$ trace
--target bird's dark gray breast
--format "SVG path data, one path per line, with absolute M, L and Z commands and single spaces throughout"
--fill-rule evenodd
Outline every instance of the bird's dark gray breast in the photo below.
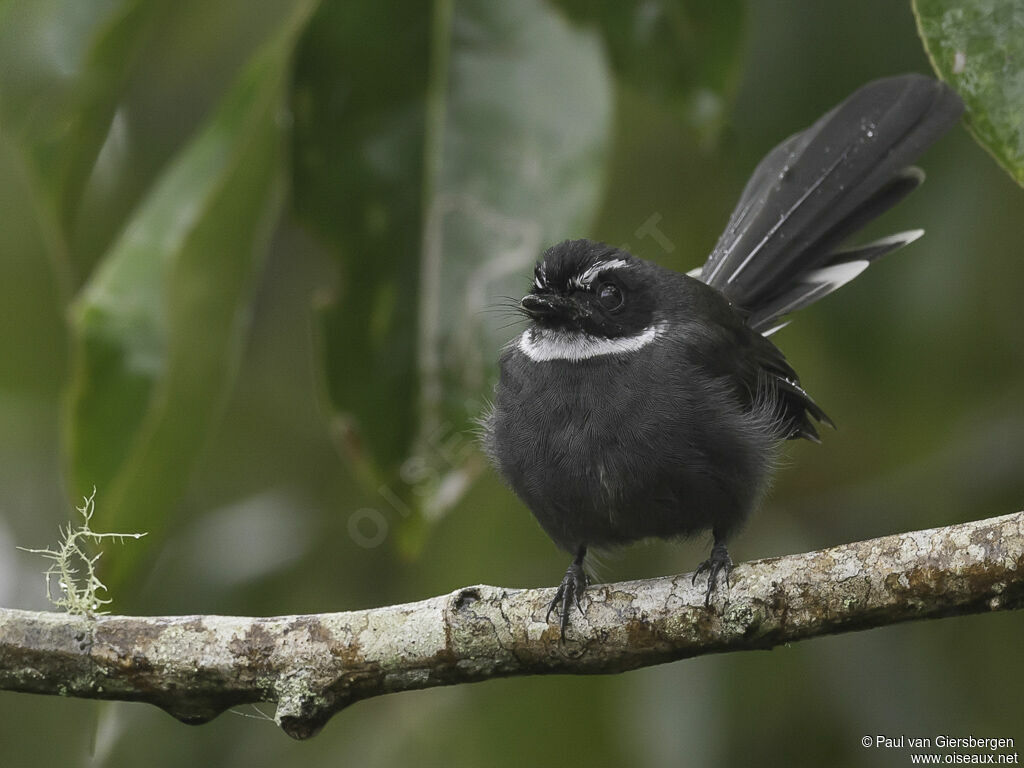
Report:
M 485 422 L 486 446 L 502 474 L 557 545 L 571 552 L 580 546 L 609 546 L 653 536 L 667 538 L 719 527 L 724 533 L 742 521 L 755 502 L 763 486 L 775 440 L 765 429 L 756 429 L 758 416 L 745 410 L 729 393 L 733 383 L 720 381 L 674 356 L 671 345 L 653 344 L 638 351 L 596 357 L 580 361 L 555 360 L 536 362 L 513 346 L 504 352 L 493 411 Z

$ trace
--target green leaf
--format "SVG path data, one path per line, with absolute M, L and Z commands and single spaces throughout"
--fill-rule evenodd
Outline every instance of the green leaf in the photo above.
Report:
M 75 359 L 68 414 L 71 494 L 79 494 L 95 485 L 104 493 L 104 524 L 154 529 L 179 499 L 234 374 L 249 315 L 252 294 L 282 194 L 282 106 L 294 41 L 312 10 L 312 2 L 297 3 L 284 25 L 256 52 L 206 126 L 169 165 L 74 303 L 72 319 Z
M 67 345 L 64 318 L 68 289 L 67 271 L 61 242 L 49 206 L 40 201 L 34 175 L 26 163 L 25 153 L 0 130 L 0 277 L 0 347 L 0 391 L 8 394 L 17 389 L 39 398 L 45 392 L 52 396 L 57 380 L 66 368 Z
M 135 0 L 24 0 L 8 4 L 0 13 L 0 124 L 4 132 L 23 147 L 39 188 L 40 204 L 48 205 L 66 240 L 78 211 L 82 190 L 108 133 L 120 97 L 125 90 L 132 63 L 144 37 L 144 32 L 164 3 Z
M 689 124 L 705 139 L 713 139 L 724 123 L 726 108 L 739 77 L 746 3 L 741 0 L 555 0 L 573 21 L 595 28 L 603 38 L 614 70 L 621 80 L 656 103 L 672 105 L 682 112 Z
M 966 104 L 966 122 L 976 139 L 1018 183 L 1024 185 L 1024 5 L 1016 0 L 915 0 L 913 5 L 920 34 L 935 71 L 958 91 Z
M 362 439 L 352 452 L 366 467 L 393 466 L 407 454 L 415 422 L 415 334 L 422 195 L 425 100 L 429 52 L 430 4 L 391 0 L 367 3 L 325 2 L 313 18 L 296 55 L 294 93 L 293 202 L 297 215 L 317 232 L 339 258 L 342 282 L 335 297 L 321 309 L 322 363 L 329 402 L 348 419 L 350 440 Z
M 144 4 L 148 19 L 139 31 L 129 77 L 103 145 L 84 188 L 68 248 L 75 266 L 84 279 L 112 246 L 137 208 L 168 165 L 205 125 L 255 51 L 271 39 L 305 0 L 260 0 L 257 13 L 251 0 L 148 0 Z
M 503 4 L 472 0 L 436 2 L 433 19 L 399 14 L 384 2 L 352 13 L 347 6 L 325 6 L 310 30 L 297 67 L 297 209 L 338 251 L 343 272 L 341 291 L 322 317 L 327 390 L 336 409 L 348 417 L 350 442 L 377 481 L 394 479 L 395 467 L 403 466 L 393 493 L 437 511 L 457 496 L 470 437 L 465 433 L 492 383 L 500 347 L 513 333 L 486 311 L 501 295 L 522 296 L 533 264 L 545 245 L 584 233 L 599 201 L 612 114 L 612 85 L 597 34 L 576 28 L 541 0 Z

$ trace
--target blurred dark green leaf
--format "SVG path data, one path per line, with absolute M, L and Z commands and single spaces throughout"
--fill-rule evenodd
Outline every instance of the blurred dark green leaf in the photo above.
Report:
M 75 356 L 69 415 L 69 446 L 72 495 L 99 487 L 104 524 L 118 529 L 151 528 L 178 499 L 232 379 L 249 314 L 253 289 L 282 192 L 282 109 L 292 48 L 314 4 L 297 2 L 287 20 L 255 54 L 206 126 L 166 169 L 75 302 L 72 322 Z
M 430 41 L 430 4 L 384 0 L 372 3 L 325 2 L 313 18 L 297 52 L 293 96 L 295 127 L 293 134 L 294 207 L 299 217 L 324 239 L 341 261 L 343 284 L 337 297 L 322 309 L 322 360 L 331 402 L 342 412 L 356 416 L 370 461 L 393 464 L 406 455 L 415 421 L 415 338 L 421 222 L 425 101 Z
M 4 132 L 24 149 L 35 182 L 39 185 L 37 205 L 46 205 L 59 229 L 49 236 L 64 241 L 73 225 L 81 193 L 107 135 L 118 102 L 131 71 L 131 62 L 144 39 L 144 31 L 163 3 L 134 0 L 41 0 L 33 3 L 12 3 L 0 10 L 0 68 L 5 74 L 0 80 L 0 123 Z
M 65 371 L 67 350 L 63 313 L 68 293 L 67 267 L 60 238 L 54 234 L 57 227 L 49 208 L 39 200 L 34 175 L 26 163 L 24 152 L 0 129 L 0 291 L 0 391 L 23 391 L 37 396 L 43 391 L 55 391 L 60 385 L 54 381 L 54 371 Z
M 263 0 L 256 6 L 248 0 L 177 0 L 145 2 L 146 22 L 140 28 L 133 58 L 121 60 L 119 77 L 128 78 L 102 147 L 86 183 L 70 237 L 69 252 L 77 272 L 84 280 L 120 235 L 128 219 L 160 177 L 168 163 L 191 141 L 220 103 L 253 53 L 276 33 L 303 0 Z M 27 4 L 34 0 L 15 0 Z
M 919 31 L 933 66 L 940 76 L 956 88 L 967 106 L 966 121 L 976 139 L 1018 183 L 1024 185 L 1024 3 L 1013 0 L 912 0 Z
M 396 12 L 399 4 L 326 4 L 312 25 L 298 60 L 296 95 L 296 208 L 339 253 L 343 281 L 335 301 L 323 312 L 323 352 L 328 392 L 333 405 L 349 419 L 351 443 L 376 478 L 389 477 L 415 451 L 418 458 L 404 464 L 401 478 L 405 497 L 438 506 L 461 486 L 462 432 L 478 412 L 502 343 L 512 334 L 484 310 L 502 294 L 521 295 L 532 264 L 545 244 L 584 232 L 599 200 L 612 111 L 611 84 L 596 34 L 572 27 L 542 0 L 508 4 L 463 0 L 435 3 L 433 19 Z
M 739 76 L 744 33 L 745 3 L 738 0 L 554 0 L 572 19 L 597 29 L 604 39 L 614 71 L 630 86 L 658 103 L 672 105 L 681 110 L 688 123 L 705 139 L 713 139 L 725 120 L 728 103 Z

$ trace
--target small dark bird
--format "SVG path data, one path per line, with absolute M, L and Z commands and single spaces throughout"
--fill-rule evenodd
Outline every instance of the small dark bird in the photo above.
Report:
M 814 302 L 853 279 L 878 258 L 919 238 L 921 230 L 906 231 L 861 246 L 843 247 L 846 239 L 921 184 L 925 174 L 909 164 L 956 122 L 964 107 L 956 94 L 940 81 L 914 74 L 877 80 L 864 86 L 809 127 L 778 144 L 758 165 L 714 250 L 702 266 L 685 276 L 605 244 L 580 239 L 551 246 L 536 266 L 532 287 L 519 306 L 530 326 L 503 350 L 493 408 L 484 421 L 485 445 L 499 471 L 559 547 L 575 555 L 547 612 L 559 611 L 561 636 L 588 583 L 582 566 L 588 548 L 619 545 L 650 537 L 674 538 L 711 530 L 714 547 L 693 576 L 707 573 L 706 603 L 733 566 L 726 545 L 764 494 L 778 448 L 783 440 L 802 438 L 819 442 L 815 422 L 832 425 L 769 336 L 785 324 L 783 317 Z

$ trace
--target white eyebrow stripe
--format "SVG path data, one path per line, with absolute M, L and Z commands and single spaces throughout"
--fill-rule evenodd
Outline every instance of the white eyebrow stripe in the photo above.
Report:
M 664 333 L 664 325 L 655 322 L 636 335 L 612 338 L 595 337 L 582 331 L 569 332 L 540 329 L 528 329 L 521 334 L 516 345 L 521 352 L 536 363 L 557 360 L 576 362 L 610 354 L 623 354 L 637 351 L 645 347 Z
M 578 276 L 571 278 L 569 282 L 570 286 L 584 289 L 589 288 L 591 283 L 598 273 L 605 270 L 627 268 L 633 265 L 628 261 L 623 259 L 612 259 L 605 261 L 596 263 Z

